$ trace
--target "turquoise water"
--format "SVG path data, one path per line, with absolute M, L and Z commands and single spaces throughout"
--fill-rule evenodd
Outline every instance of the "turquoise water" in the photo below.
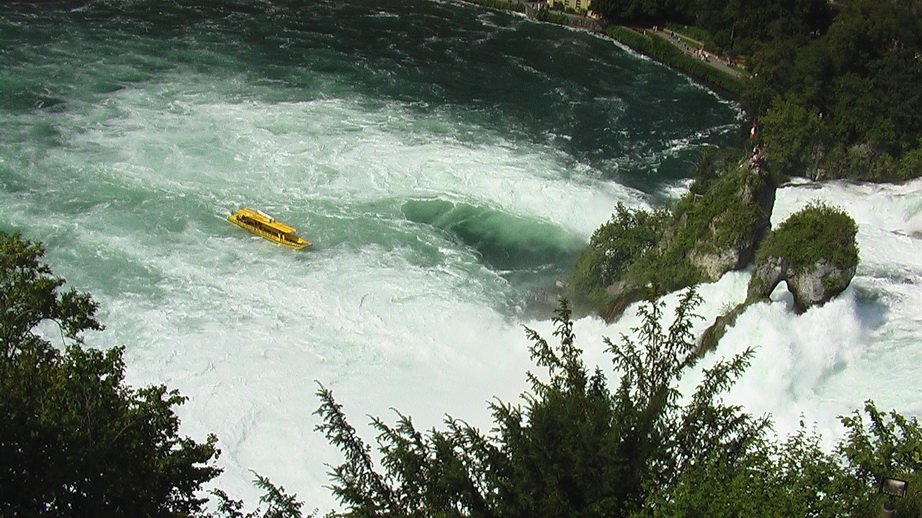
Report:
M 218 483 L 231 493 L 255 502 L 251 468 L 300 495 L 310 508 L 333 506 L 324 464 L 338 462 L 338 455 L 313 431 L 316 381 L 330 387 L 362 431 L 366 414 L 389 416 L 391 406 L 414 416 L 421 427 L 438 426 L 445 412 L 488 427 L 487 399 L 515 400 L 530 364 L 521 324 L 551 332 L 527 305 L 529 294 L 564 276 L 580 247 L 620 201 L 634 208 L 659 204 L 683 191 L 689 165 L 703 146 L 731 142 L 737 126 L 735 108 L 680 75 L 591 35 L 470 6 L 422 0 L 391 2 L 166 2 L 109 0 L 76 8 L 0 6 L 0 228 L 46 244 L 53 271 L 101 302 L 100 318 L 109 329 L 87 339 L 93 346 L 125 345 L 130 383 L 165 383 L 191 398 L 180 410 L 185 434 L 218 433 L 225 471 Z M 796 185 L 779 192 L 778 215 L 790 213 L 813 197 L 847 200 L 861 226 L 862 268 L 842 300 L 795 319 L 783 296 L 744 315 L 726 340 L 728 350 L 761 343 L 767 356 L 734 396 L 757 412 L 774 412 L 784 429 L 806 411 L 832 430 L 835 417 L 871 397 L 922 414 L 920 399 L 889 385 L 876 358 L 910 358 L 921 334 L 914 311 L 920 296 L 918 185 L 862 191 L 862 186 L 830 184 L 818 190 Z M 278 247 L 229 225 L 224 217 L 241 206 L 259 208 L 293 226 L 316 246 L 299 252 Z M 618 337 L 632 321 L 610 326 L 589 317 L 576 325 L 588 357 L 607 368 L 600 336 Z M 705 287 L 707 319 L 745 295 L 745 273 Z M 903 368 L 905 380 L 922 373 Z
M 146 256 L 175 240 L 196 242 L 233 233 L 217 216 L 240 206 L 256 206 L 302 228 L 319 249 L 408 246 L 415 262 L 431 266 L 442 257 L 430 239 L 442 240 L 512 283 L 511 304 L 525 291 L 564 275 L 599 214 L 577 214 L 569 221 L 555 220 L 554 207 L 500 202 L 492 188 L 520 197 L 541 197 L 547 206 L 558 202 L 540 192 L 543 183 L 591 185 L 615 180 L 625 195 L 642 199 L 684 176 L 700 145 L 726 141 L 735 121 L 732 107 L 666 69 L 632 57 L 607 41 L 501 13 L 420 0 L 381 7 L 378 2 L 254 3 L 162 5 L 158 2 L 94 2 L 80 9 L 7 10 L 3 19 L 0 88 L 4 194 L 23 209 L 2 223 L 9 229 L 23 229 L 52 247 L 73 242 L 74 225 L 137 242 L 126 246 Z M 111 277 L 107 261 L 123 261 L 125 252 L 102 259 L 95 282 L 143 283 L 135 272 L 125 278 Z M 436 222 L 414 216 L 414 209 L 428 203 L 455 207 Z M 100 246 L 95 235 L 84 246 Z

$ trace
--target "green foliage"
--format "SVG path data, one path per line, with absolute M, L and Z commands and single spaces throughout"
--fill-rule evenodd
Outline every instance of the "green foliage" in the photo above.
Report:
M 649 37 L 625 27 L 611 25 L 606 30 L 606 34 L 631 48 L 664 64 L 683 72 L 723 94 L 731 98 L 738 99 L 742 93 L 743 85 L 742 81 L 735 77 L 714 68 L 704 63 L 699 59 L 686 54 L 669 42 L 657 37 Z
M 668 329 L 661 326 L 663 303 L 649 302 L 641 307 L 642 325 L 616 345 L 605 339 L 616 374 L 621 378 L 613 392 L 601 370 L 590 371 L 582 360 L 582 352 L 576 345 L 569 307 L 563 302 L 554 321 L 559 345 L 552 345 L 534 331 L 527 328 L 533 361 L 547 372 L 543 376 L 527 373 L 532 390 L 523 395 L 524 406 L 492 403 L 495 427 L 489 436 L 459 421 L 447 417 L 445 431 L 417 432 L 410 419 L 400 414 L 394 427 L 374 418 L 382 473 L 373 464 L 369 446 L 360 439 L 327 389 L 319 389 L 321 405 L 317 412 L 325 421 L 317 428 L 344 453 L 345 463 L 333 469 L 334 491 L 351 516 L 625 516 L 642 511 L 654 496 L 659 497 L 716 451 L 732 466 L 761 438 L 767 423 L 744 414 L 739 407 L 724 405 L 719 398 L 747 366 L 751 350 L 706 370 L 699 386 L 684 404 L 677 383 L 698 357 L 691 325 L 699 299 L 693 290 L 683 296 Z
M 868 401 L 864 413 L 839 418 L 848 432 L 832 453 L 823 450 L 821 437 L 803 426 L 782 441 L 766 436 L 770 421 L 755 418 L 719 399 L 748 366 L 751 350 L 705 369 L 696 390 L 686 399 L 678 391 L 679 380 L 700 356 L 690 327 L 699 298 L 690 290 L 678 302 L 673 323 L 667 329 L 661 326 L 663 303 L 648 302 L 639 310 L 643 323 L 617 345 L 605 339 L 619 382 L 612 388 L 599 368 L 591 372 L 583 361 L 566 301 L 555 317 L 557 346 L 527 328 L 533 362 L 547 372 L 542 376 L 528 372 L 531 391 L 523 395 L 524 406 L 493 403 L 493 432 L 488 436 L 453 418 L 446 418 L 446 431 L 417 432 L 409 418 L 399 414 L 394 427 L 374 418 L 382 473 L 372 462 L 369 447 L 358 437 L 329 391 L 320 387 L 322 432 L 345 453 L 346 463 L 334 469 L 335 492 L 347 509 L 346 516 L 600 516 L 671 517 L 725 516 L 754 517 L 797 516 L 877 516 L 884 499 L 877 490 L 882 476 L 909 479 L 911 492 L 897 504 L 900 513 L 915 517 L 922 508 L 922 493 L 911 490 L 922 480 L 922 428 L 915 418 L 907 419 L 894 411 L 886 416 Z
M 771 518 L 781 516 L 847 516 L 854 505 L 853 500 L 844 498 L 853 488 L 848 482 L 847 473 L 832 455 L 821 449 L 819 435 L 807 433 L 802 421 L 799 431 L 782 442 L 763 440 L 753 442 L 743 457 L 736 463 L 727 462 L 719 451 L 680 477 L 669 499 L 656 500 L 647 515 L 661 517 L 731 516 Z
M 570 275 L 571 293 L 575 300 L 607 315 L 609 309 L 619 313 L 619 301 L 605 290 L 618 282 L 620 288 L 637 288 L 650 286 L 662 293 L 678 290 L 704 281 L 706 274 L 690 261 L 692 254 L 716 254 L 732 249 L 752 251 L 766 229 L 769 215 L 765 214 L 758 197 L 774 189 L 773 180 L 768 176 L 738 166 L 735 154 L 710 155 L 705 154 L 699 163 L 695 181 L 689 194 L 682 198 L 671 211 L 650 212 L 639 210 L 632 211 L 619 204 L 611 220 L 598 228 L 591 238 L 588 247 L 581 252 Z
M 597 249 L 591 246 L 587 246 L 579 254 L 569 275 L 570 294 L 578 306 L 585 305 L 591 308 L 599 308 L 606 307 L 611 300 L 606 290 L 606 286 L 602 281 L 600 269 L 605 257 Z
M 857 225 L 851 217 L 842 210 L 819 202 L 814 202 L 788 218 L 763 241 L 758 253 L 758 261 L 763 261 L 769 257 L 782 257 L 787 260 L 793 273 L 812 270 L 820 259 L 842 270 L 847 270 L 856 267 L 858 262 L 858 249 L 856 241 Z
M 911 482 L 906 497 L 897 502 L 898 516 L 922 516 L 922 492 L 913 490 L 922 479 L 922 428 L 915 418 L 907 419 L 894 411 L 884 416 L 869 400 L 865 407 L 865 416 L 857 412 L 840 418 L 847 432 L 831 453 L 822 449 L 820 436 L 814 432 L 808 432 L 802 420 L 799 430 L 782 442 L 768 439 L 753 442 L 737 463 L 727 462 L 719 451 L 680 476 L 672 490 L 653 499 L 641 515 L 663 517 L 731 516 L 750 517 L 803 516 L 879 516 L 884 497 L 878 493 L 881 477 L 897 477 Z
M 757 223 L 766 217 L 757 203 L 744 200 L 742 193 L 758 191 L 764 187 L 763 183 L 769 181 L 766 177 L 755 174 L 730 162 L 725 164 L 725 169 L 718 177 L 710 179 L 707 191 L 702 195 L 692 192 L 681 199 L 673 209 L 670 221 L 672 235 L 665 244 L 632 265 L 628 274 L 643 283 L 655 283 L 665 290 L 672 291 L 703 281 L 702 273 L 687 259 L 692 252 L 714 253 L 731 248 L 739 247 L 756 232 Z
M 629 210 L 619 202 L 614 213 L 608 222 L 600 226 L 591 236 L 589 246 L 578 258 L 576 267 L 571 275 L 571 281 L 576 293 L 590 293 L 594 290 L 604 288 L 624 276 L 630 266 L 649 252 L 659 241 L 667 214 L 663 212 L 651 212 L 643 210 Z
M 123 347 L 101 351 L 82 347 L 81 333 L 103 328 L 95 319 L 96 303 L 87 295 L 72 290 L 61 292 L 64 281 L 53 276 L 49 267 L 40 261 L 44 251 L 41 246 L 0 232 L 0 416 L 0 515 L 94 516 L 129 515 L 141 516 L 185 515 L 200 511 L 205 500 L 197 496 L 202 484 L 221 473 L 212 463 L 218 454 L 213 435 L 202 444 L 178 435 L 179 420 L 172 410 L 186 399 L 161 385 L 137 389 L 124 385 Z M 39 330 L 50 324 L 60 331 L 64 351 L 55 348 Z
M 749 53 L 764 41 L 824 30 L 830 20 L 830 10 L 827 0 L 788 0 L 777 2 L 768 2 L 753 0 L 741 0 L 730 2 L 717 0 L 593 0 L 592 8 L 609 21 L 624 24 L 648 24 L 667 22 L 696 25 L 692 30 L 699 41 L 712 41 L 719 47 L 738 52 Z
M 503 0 L 467 0 L 473 3 L 487 7 L 518 12 L 525 12 L 526 8 L 525 4 L 517 1 Z
M 917 86 L 922 79 L 922 63 L 918 58 L 922 50 L 922 22 L 911 13 L 911 7 L 895 1 L 857 0 L 845 4 L 824 35 L 802 34 L 793 38 L 765 42 L 752 59 L 753 80 L 749 82 L 743 95 L 743 105 L 750 114 L 765 121 L 766 152 L 785 166 L 823 170 L 827 176 L 886 181 L 918 176 L 922 171 L 900 166 L 900 157 L 918 147 L 918 136 L 922 131 L 922 93 Z
M 536 12 L 535 17 L 537 20 L 545 22 L 563 25 L 569 25 L 570 21 L 569 17 L 565 14 L 558 12 L 552 11 L 549 9 L 543 7 Z
M 245 515 L 242 511 L 243 502 L 231 499 L 222 489 L 213 489 L 210 493 L 216 497 L 217 503 L 218 516 L 230 518 L 300 518 L 303 503 L 297 500 L 295 495 L 288 495 L 282 487 L 274 485 L 269 479 L 253 472 L 255 477 L 254 484 L 265 492 L 260 498 L 260 504 L 265 504 L 267 508 L 258 507 Z M 310 516 L 315 516 L 318 510 L 316 508 Z
M 830 19 L 829 6 L 827 0 L 791 0 L 772 2 L 762 2 L 755 0 L 745 0 L 730 2 L 718 0 L 699 0 L 696 22 L 712 32 L 716 43 L 722 47 L 743 53 L 750 53 L 762 42 L 791 37 L 823 30 L 828 24 Z
M 922 139 L 920 139 L 915 147 L 901 157 L 898 163 L 895 180 L 900 181 L 922 176 Z
M 768 112 L 761 120 L 763 131 L 763 141 L 767 150 L 771 150 L 765 157 L 776 171 L 783 175 L 804 176 L 808 168 L 814 168 L 817 161 L 823 130 L 823 124 L 817 113 L 791 96 L 786 96 L 783 100 L 777 103 L 772 111 Z
M 756 203 L 743 202 L 742 192 L 758 190 L 761 184 L 769 180 L 746 169 L 731 165 L 712 185 L 704 195 L 698 198 L 693 195 L 687 195 L 680 201 L 675 210 L 676 216 L 685 218 L 686 224 L 680 229 L 676 238 L 677 245 L 684 253 L 703 242 L 709 242 L 712 252 L 741 244 L 743 240 L 752 235 L 753 227 L 759 218 L 761 210 Z
M 703 44 L 705 49 L 711 52 L 719 50 L 713 40 L 713 34 L 707 29 L 702 27 L 685 25 L 680 25 L 672 23 L 666 25 L 667 29 L 675 33 L 677 37 L 691 47 L 699 42 Z
M 746 113 L 763 123 L 766 154 L 780 172 L 879 181 L 904 180 L 922 175 L 917 155 L 904 161 L 903 156 L 919 149 L 918 135 L 922 134 L 922 77 L 922 23 L 917 2 L 862 0 L 838 3 L 835 16 L 827 0 L 786 0 L 782 2 L 702 0 L 677 1 L 649 0 L 596 0 L 592 7 L 611 23 L 652 25 L 661 22 L 691 23 L 700 40 L 735 54 L 749 54 L 750 79 L 741 80 L 725 74 L 684 53 L 661 38 L 649 37 L 623 26 L 610 25 L 607 34 L 635 50 L 680 71 L 734 99 L 739 99 Z
M 716 152 L 714 147 L 706 147 L 696 163 L 693 177 L 693 181 L 689 188 L 690 192 L 695 195 L 702 195 L 707 192 L 710 187 L 720 174 L 716 162 Z
M 883 477 L 901 478 L 910 482 L 907 496 L 899 502 L 899 515 L 912 516 L 922 516 L 922 492 L 917 489 L 922 481 L 922 428 L 916 418 L 906 418 L 894 411 L 887 415 L 877 409 L 873 402 L 867 401 L 865 405 L 866 420 L 857 410 L 850 416 L 839 417 L 847 430 L 846 437 L 839 442 L 836 453 L 842 458 L 849 479 L 854 481 L 854 505 L 870 516 L 880 507 L 883 497 L 874 496 Z

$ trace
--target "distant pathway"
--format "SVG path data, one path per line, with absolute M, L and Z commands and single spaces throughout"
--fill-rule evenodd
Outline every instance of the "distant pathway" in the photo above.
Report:
M 712 53 L 705 51 L 703 43 L 685 35 L 662 29 L 646 29 L 641 31 L 645 34 L 651 34 L 663 39 L 677 47 L 687 54 L 700 57 L 707 65 L 720 71 L 738 78 L 748 77 L 748 73 L 744 72 L 735 66 L 727 64 L 726 59 Z M 692 43 L 698 47 L 694 48 L 687 43 Z
M 736 65 L 728 65 L 726 59 L 704 50 L 704 44 L 697 40 L 686 35 L 667 30 L 647 28 L 627 27 L 637 32 L 647 35 L 652 35 L 663 39 L 681 50 L 688 55 L 698 57 L 709 66 L 719 71 L 737 78 L 744 78 L 750 75 Z M 602 32 L 602 26 L 599 22 L 581 15 L 567 14 L 571 27 L 581 28 L 595 32 Z M 526 16 L 533 17 L 539 8 L 546 6 L 545 2 L 541 0 L 516 0 L 526 6 Z

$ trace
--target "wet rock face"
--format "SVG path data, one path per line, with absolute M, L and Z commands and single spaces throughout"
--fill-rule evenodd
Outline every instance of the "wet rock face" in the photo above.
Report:
M 845 290 L 855 275 L 856 268 L 842 269 L 830 264 L 824 259 L 820 259 L 812 268 L 799 272 L 793 272 L 785 258 L 770 257 L 756 266 L 747 291 L 747 302 L 752 302 L 768 298 L 779 282 L 785 281 L 789 290 L 793 296 L 796 313 L 802 313 L 811 307 L 824 304 Z
M 768 298 L 779 282 L 786 280 L 787 276 L 788 266 L 787 261 L 779 257 L 771 257 L 766 260 L 759 263 L 755 267 L 747 289 L 747 301 L 764 300 Z
M 729 248 L 716 253 L 705 253 L 694 250 L 689 255 L 689 260 L 701 271 L 708 281 L 716 281 L 725 273 L 729 271 L 741 268 L 746 265 L 744 250 L 737 248 Z
M 775 200 L 776 185 L 764 172 L 743 167 L 737 170 L 725 173 L 707 191 L 692 198 L 670 224 L 663 229 L 654 251 L 665 256 L 680 256 L 690 267 L 677 275 L 673 272 L 665 272 L 660 276 L 618 279 L 606 289 L 612 300 L 601 313 L 606 320 L 616 320 L 628 305 L 649 296 L 650 288 L 667 292 L 675 291 L 700 282 L 714 282 L 729 271 L 741 269 L 752 263 L 758 246 L 770 231 L 770 218 Z
M 721 214 L 710 223 L 708 237 L 698 242 L 696 246 L 688 255 L 689 260 L 704 276 L 707 281 L 715 281 L 729 271 L 741 269 L 752 262 L 759 244 L 770 231 L 770 218 L 775 200 L 776 187 L 761 171 L 748 171 L 734 196 L 734 204 L 757 207 L 756 217 L 744 230 L 741 237 L 731 244 L 721 243 L 718 237 L 722 229 L 740 225 L 728 214 Z
M 821 259 L 815 265 L 812 271 L 791 276 L 787 281 L 789 289 L 794 297 L 795 309 L 800 313 L 813 306 L 821 305 L 830 300 L 845 290 L 854 276 L 857 268 L 852 268 L 846 271 L 838 268 Z

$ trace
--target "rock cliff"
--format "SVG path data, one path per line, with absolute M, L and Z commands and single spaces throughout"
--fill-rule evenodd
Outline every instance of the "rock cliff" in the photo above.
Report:
M 845 290 L 854 276 L 856 269 L 855 265 L 843 268 L 829 263 L 825 258 L 821 258 L 812 266 L 801 271 L 795 271 L 784 257 L 770 257 L 755 267 L 747 292 L 747 300 L 751 302 L 759 300 L 766 300 L 779 283 L 784 281 L 793 296 L 795 312 L 802 313 L 813 306 L 822 305 Z
M 785 221 L 767 237 L 759 251 L 753 273 L 748 286 L 746 300 L 728 313 L 717 318 L 712 326 L 704 334 L 699 345 L 702 351 L 712 349 L 728 327 L 733 325 L 737 317 L 748 305 L 768 299 L 780 282 L 784 281 L 794 300 L 794 310 L 799 314 L 814 306 L 822 305 L 846 289 L 855 275 L 858 263 L 857 226 L 853 219 L 842 210 L 822 204 L 811 204 Z
M 746 164 L 734 167 L 713 179 L 702 194 L 690 193 L 678 203 L 656 246 L 640 257 L 618 278 L 607 287 L 610 303 L 602 315 L 608 320 L 617 319 L 628 305 L 648 296 L 650 287 L 662 292 L 675 291 L 697 283 L 715 281 L 729 271 L 743 268 L 752 262 L 759 244 L 770 231 L 770 218 L 775 199 L 776 185 L 761 168 Z

